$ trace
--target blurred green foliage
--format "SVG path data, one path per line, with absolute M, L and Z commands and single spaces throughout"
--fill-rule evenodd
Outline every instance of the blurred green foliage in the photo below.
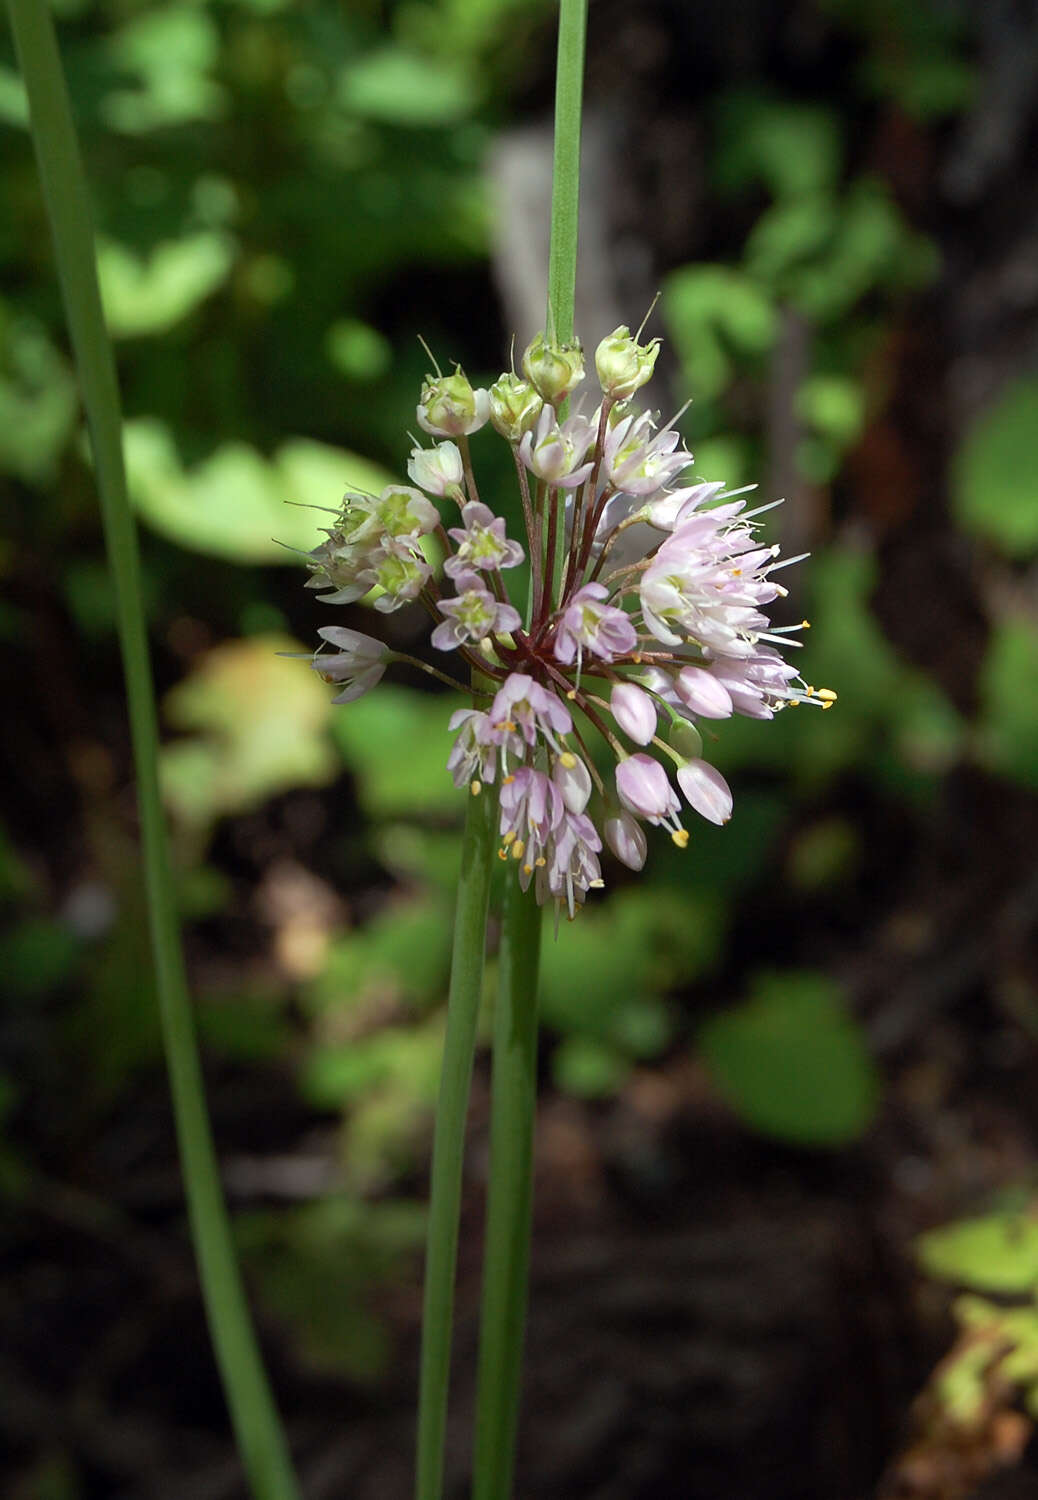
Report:
M 352 1192 L 244 1221 L 241 1242 L 266 1295 L 297 1328 L 310 1359 L 367 1378 L 385 1362 L 385 1344 L 363 1287 L 398 1273 L 420 1230 L 413 1205 L 358 1205 L 407 1174 L 427 1143 L 439 1059 L 461 803 L 444 770 L 450 697 L 394 682 L 343 710 L 293 653 L 332 615 L 273 568 L 312 546 L 346 486 L 376 490 L 402 469 L 424 358 L 418 332 L 445 358 L 469 358 L 471 278 L 485 275 L 490 223 L 482 161 L 525 64 L 550 34 L 551 0 L 414 0 L 402 5 L 294 6 L 282 0 L 136 5 L 117 0 L 61 0 L 62 38 L 95 199 L 104 298 L 121 362 L 130 486 L 144 525 L 145 580 L 164 689 L 163 781 L 177 836 L 185 917 L 202 925 L 242 920 L 241 872 L 213 844 L 279 798 L 325 788 L 336 827 L 321 849 L 318 890 L 342 880 L 342 902 L 326 911 L 308 886 L 295 920 L 312 919 L 320 962 L 252 970 L 233 955 L 201 984 L 199 1019 L 213 1053 L 293 1065 L 304 1100 L 338 1122 L 340 1179 Z M 693 1049 L 745 1126 L 799 1146 L 842 1146 L 869 1128 L 880 1084 L 841 991 L 791 943 L 763 968 L 741 954 L 743 904 L 816 897 L 852 903 L 868 835 L 838 796 L 849 785 L 910 811 L 927 805 L 959 764 L 1038 786 L 1038 630 L 1022 609 L 996 621 L 981 674 L 979 713 L 968 722 L 931 678 L 896 654 L 870 611 L 877 563 L 865 541 L 836 535 L 805 569 L 805 676 L 841 694 L 834 711 L 788 710 L 769 725 L 739 719 L 720 725 L 707 753 L 736 783 L 736 813 L 726 829 L 699 827 L 685 855 L 658 841 L 638 882 L 609 867 L 610 889 L 545 947 L 542 1009 L 550 1085 L 589 1099 L 614 1093 L 636 1067 Z M 746 232 L 707 263 L 676 268 L 665 280 L 662 314 L 693 403 L 685 427 L 703 476 L 745 482 L 763 473 L 765 395 L 792 318 L 806 331 L 807 371 L 793 397 L 802 431 L 796 466 L 814 487 L 827 488 L 889 395 L 875 358 L 911 294 L 934 283 L 939 259 L 878 176 L 849 167 L 858 108 L 877 97 L 928 121 L 964 108 L 975 82 L 946 7 L 825 0 L 861 53 L 856 97 L 843 105 L 746 85 L 721 90 L 710 106 L 709 194 Z M 115 699 L 111 610 L 89 468 L 16 72 L 9 52 L 0 57 L 0 266 L 0 479 L 12 501 L 0 572 L 44 582 L 52 614 Z M 111 1109 L 138 1068 L 159 1056 L 134 852 L 105 776 L 86 781 L 82 863 L 108 895 L 109 914 L 75 922 L 0 830 L 0 966 L 22 1014 L 62 998 L 66 1076 L 89 1079 L 89 1108 Z M 1009 387 L 964 437 L 950 477 L 955 522 L 1009 568 L 1028 561 L 1037 543 L 1032 437 L 1037 399 L 1033 379 Z M 0 606 L 0 637 L 18 643 L 32 630 L 22 604 Z M 16 1182 L 15 1158 L 0 1138 L 0 1185 Z M 0 1133 L 19 1095 L 0 1080 Z
M 1020 1209 L 1004 1210 L 944 1226 L 919 1237 L 916 1248 L 920 1266 L 931 1276 L 952 1286 L 972 1288 L 971 1294 L 957 1296 L 952 1308 L 962 1336 L 930 1381 L 941 1408 L 955 1424 L 968 1428 L 982 1422 L 995 1381 L 1021 1400 L 1032 1419 L 1038 1417 L 1038 1222 L 1032 1202 Z M 994 1301 L 975 1292 L 986 1292 L 1000 1300 Z
M 740 266 L 697 264 L 672 272 L 664 287 L 663 312 L 694 401 L 686 426 L 700 461 L 734 484 L 760 472 L 760 452 L 748 434 L 741 435 L 730 397 L 741 376 L 761 381 L 781 339 L 783 318 L 793 315 L 804 322 L 810 345 L 810 372 L 797 394 L 797 410 L 804 428 L 797 457 L 801 474 L 821 484 L 835 476 L 842 457 L 860 436 L 867 416 L 864 357 L 881 336 L 883 324 L 875 306 L 893 310 L 900 296 L 933 280 L 937 267 L 935 247 L 906 224 L 884 183 L 871 176 L 845 181 L 845 128 L 837 110 L 741 89 L 723 94 L 714 111 L 714 187 L 722 199 L 738 200 L 763 191 L 768 199 L 745 242 Z
M 1034 436 L 1038 426 L 1038 379 L 1026 376 L 1013 383 L 972 426 L 961 442 L 951 474 L 951 496 L 957 520 L 963 529 L 981 536 L 1008 556 L 1025 560 L 1038 555 L 1038 482 L 1034 462 Z

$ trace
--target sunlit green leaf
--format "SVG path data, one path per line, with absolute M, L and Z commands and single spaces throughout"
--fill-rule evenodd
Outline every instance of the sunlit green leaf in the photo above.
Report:
M 844 1009 L 839 988 L 823 975 L 808 971 L 790 971 L 759 975 L 746 1002 L 711 1019 L 701 1030 L 699 1042 L 707 1066 L 725 1097 L 745 1122 L 760 1132 L 794 1144 L 817 1146 L 842 1146 L 858 1138 L 869 1125 L 877 1104 L 878 1078 L 859 1026 Z
M 130 491 L 138 510 L 155 529 L 183 546 L 240 563 L 298 563 L 291 550 L 309 551 L 322 540 L 321 528 L 329 524 L 328 511 L 336 511 L 346 488 L 377 493 L 389 482 L 389 474 L 359 456 L 300 438 L 283 444 L 269 461 L 246 443 L 228 443 L 190 470 L 183 469 L 169 427 L 153 418 L 126 423 L 125 444 Z
M 179 729 L 192 732 L 189 738 L 168 744 L 162 751 L 161 768 L 165 798 L 184 820 L 204 827 L 214 817 L 256 806 L 268 797 L 297 785 L 324 785 L 336 775 L 336 759 L 326 731 L 331 710 L 327 690 L 304 660 L 285 659 L 278 652 L 299 650 L 298 643 L 281 636 L 260 636 L 226 643 L 206 653 L 188 677 L 167 694 L 164 704 L 167 721 Z
M 204 231 L 180 240 L 168 241 L 157 246 L 144 262 L 126 248 L 110 241 L 98 242 L 98 271 L 108 330 L 116 337 L 137 336 L 160 333 L 172 327 L 208 297 L 226 280 L 235 256 L 235 241 L 224 232 Z
M 929 1232 L 917 1240 L 916 1249 L 920 1264 L 931 1275 L 950 1282 L 984 1291 L 1010 1294 L 1038 1291 L 1038 1217 L 1032 1214 L 997 1213 L 948 1225 Z
M 10 315 L 6 305 L 0 302 L 0 469 L 31 483 L 52 483 L 61 453 L 71 433 L 78 406 L 77 386 L 68 365 L 51 343 L 40 324 L 28 317 Z
M 464 118 L 474 106 L 477 96 L 473 80 L 466 68 L 445 58 L 426 57 L 395 46 L 369 53 L 347 66 L 339 77 L 339 97 L 344 106 L 356 114 L 369 119 L 410 126 L 439 126 Z
M 341 319 L 332 324 L 327 333 L 325 345 L 330 361 L 348 378 L 359 381 L 372 380 L 384 374 L 392 362 L 392 349 L 390 344 L 376 329 L 357 319 Z
M 135 134 L 191 121 L 213 119 L 222 112 L 225 91 L 208 75 L 218 60 L 220 41 L 214 18 L 201 7 L 175 3 L 146 10 L 122 26 L 108 41 L 109 54 L 116 67 L 139 78 L 139 87 L 114 90 L 102 102 L 102 110 L 109 123 L 119 131 Z

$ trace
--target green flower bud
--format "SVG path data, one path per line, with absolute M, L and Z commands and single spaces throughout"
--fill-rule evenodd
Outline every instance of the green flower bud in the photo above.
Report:
M 668 732 L 668 740 L 672 747 L 687 760 L 699 759 L 702 755 L 703 745 L 702 738 L 697 728 L 686 719 L 679 717 L 673 720 Z
M 651 378 L 659 351 L 660 339 L 654 339 L 644 346 L 639 345 L 626 326 L 622 325 L 604 339 L 596 349 L 595 360 L 597 374 L 603 391 L 606 395 L 619 400 L 628 399 Z
M 456 367 L 455 374 L 447 376 L 426 376 L 416 414 L 420 427 L 429 434 L 444 437 L 467 435 L 481 428 L 487 421 L 489 407 L 487 391 L 473 388 L 460 368 Z
M 514 445 L 518 443 L 523 435 L 534 428 L 545 402 L 532 385 L 513 374 L 505 374 L 489 388 L 489 412 L 490 422 L 498 433 Z
M 549 342 L 543 333 L 539 333 L 527 348 L 521 361 L 524 373 L 547 403 L 557 406 L 584 378 L 585 370 L 583 352 L 579 340 L 564 344 Z

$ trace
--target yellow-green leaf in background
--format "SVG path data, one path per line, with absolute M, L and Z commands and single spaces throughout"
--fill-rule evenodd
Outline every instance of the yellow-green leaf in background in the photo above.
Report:
M 268 635 L 227 642 L 207 652 L 189 676 L 166 695 L 164 706 L 167 722 L 191 735 L 164 747 L 161 753 L 162 785 L 167 802 L 187 824 L 204 829 L 218 816 L 248 810 L 271 796 L 297 786 L 326 784 L 334 779 L 339 765 L 327 733 L 331 706 L 326 688 L 304 660 L 280 657 L 277 652 L 301 650 L 298 643 L 286 637 Z
M 916 1244 L 916 1252 L 921 1266 L 930 1275 L 951 1283 L 993 1293 L 1028 1293 L 1038 1291 L 1038 1216 L 1033 1213 L 1008 1213 L 1002 1212 L 962 1221 L 936 1229 L 920 1237 Z
M 335 512 L 346 489 L 378 493 L 391 479 L 387 472 L 360 456 L 306 439 L 290 439 L 268 460 L 249 444 L 229 442 L 188 471 L 183 467 L 169 428 L 156 419 L 144 418 L 125 424 L 125 448 L 130 492 L 136 508 L 154 529 L 182 546 L 245 565 L 296 562 L 292 550 L 309 551 L 322 540 L 321 529 L 331 519 L 321 508 Z
M 108 329 L 114 337 L 129 337 L 163 333 L 174 326 L 204 301 L 226 280 L 236 255 L 236 243 L 230 235 L 217 231 L 202 231 L 179 240 L 163 241 L 143 260 L 121 244 L 102 240 L 98 246 L 98 273 Z

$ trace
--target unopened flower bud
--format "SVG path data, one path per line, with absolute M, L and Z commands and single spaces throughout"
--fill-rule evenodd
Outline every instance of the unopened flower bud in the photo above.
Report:
M 676 680 L 677 695 L 690 711 L 702 717 L 713 719 L 723 719 L 731 716 L 733 710 L 732 699 L 724 685 L 713 675 L 703 668 L 691 665 L 680 670 Z
M 686 719 L 678 718 L 671 723 L 668 734 L 669 742 L 678 754 L 688 759 L 696 759 L 702 755 L 703 741 L 698 729 Z
M 435 436 L 454 437 L 473 433 L 486 423 L 489 413 L 489 396 L 486 390 L 473 388 L 459 366 L 451 376 L 427 376 L 423 384 L 416 414 L 418 423 L 425 432 Z
M 604 825 L 604 838 L 616 858 L 631 869 L 639 870 L 643 867 L 647 854 L 647 840 L 643 829 L 631 814 L 622 810 L 607 816 Z
M 651 378 L 659 351 L 660 339 L 654 339 L 644 346 L 638 344 L 625 325 L 621 325 L 598 345 L 595 356 L 596 369 L 603 392 L 615 400 L 627 400 Z
M 449 441 L 443 441 L 430 450 L 416 448 L 412 450 L 408 465 L 408 475 L 426 493 L 442 497 L 449 497 L 461 501 L 461 486 L 464 471 L 460 452 L 456 445 Z
M 536 424 L 544 404 L 544 400 L 530 383 L 513 374 L 505 374 L 489 388 L 489 418 L 496 431 L 510 443 L 517 444 L 525 433 L 532 430 Z
M 522 368 L 528 379 L 547 403 L 557 406 L 583 380 L 585 372 L 583 352 L 579 339 L 563 344 L 549 340 L 540 332 L 527 348 L 522 358 Z
M 644 754 L 636 754 L 623 760 L 616 768 L 615 781 L 620 800 L 628 811 L 655 824 L 665 821 L 672 823 L 680 805 L 670 785 L 665 771 L 658 761 Z
M 610 703 L 613 715 L 619 727 L 636 743 L 646 745 L 652 740 L 657 728 L 657 710 L 649 694 L 632 682 L 617 682 L 612 689 Z
M 732 794 L 724 776 L 702 759 L 693 759 L 677 770 L 677 779 L 683 793 L 693 809 L 710 822 L 721 826 L 731 818 L 733 803 Z

